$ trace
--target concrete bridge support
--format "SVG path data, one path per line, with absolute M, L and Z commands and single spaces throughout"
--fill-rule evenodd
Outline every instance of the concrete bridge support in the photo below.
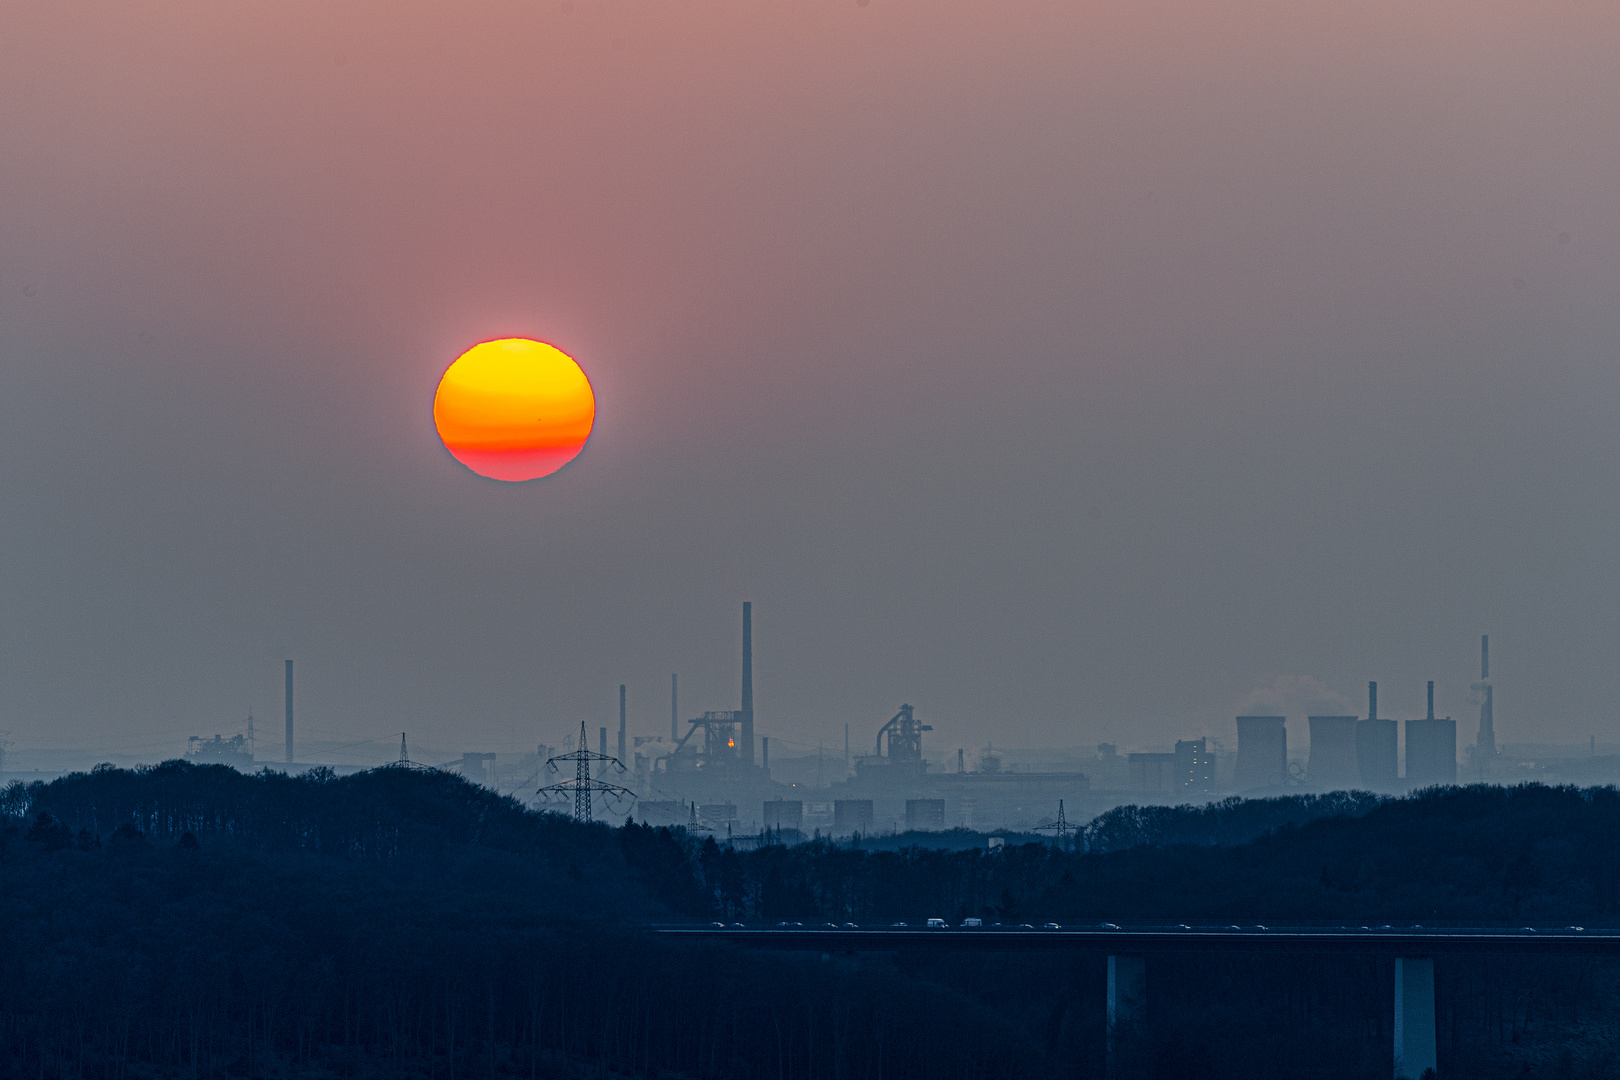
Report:
M 1131 955 L 1110 955 L 1107 959 L 1107 1066 L 1109 1075 L 1116 1075 L 1115 1032 L 1120 1026 L 1132 1024 L 1145 1018 L 1146 994 L 1146 976 L 1145 959 L 1141 954 Z
M 1425 1071 L 1437 1069 L 1436 1044 L 1436 1021 L 1433 960 L 1429 957 L 1395 959 L 1393 1044 L 1395 1080 L 1422 1080 Z M 1109 1075 L 1116 1075 L 1115 1031 L 1119 1028 L 1145 1019 L 1146 995 L 1146 960 L 1141 954 L 1121 954 L 1107 956 L 1107 1050 Z
M 1394 963 L 1394 1076 L 1399 1080 L 1421 1080 L 1425 1070 L 1437 1070 L 1436 1041 L 1436 1018 L 1433 964 L 1432 957 L 1397 958 Z

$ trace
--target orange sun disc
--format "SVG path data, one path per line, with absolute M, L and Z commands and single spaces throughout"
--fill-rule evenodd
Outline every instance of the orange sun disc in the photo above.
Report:
M 434 419 L 438 434 L 451 455 L 477 474 L 498 480 L 517 482 L 540 478 L 558 471 L 581 452 L 594 425 L 595 399 L 590 383 L 577 362 L 551 344 L 523 338 L 506 338 L 479 343 L 458 357 L 443 374 L 434 399 Z

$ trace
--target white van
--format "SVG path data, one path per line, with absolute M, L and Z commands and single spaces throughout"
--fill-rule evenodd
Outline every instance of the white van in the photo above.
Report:
M 965 918 L 962 922 L 962 927 L 967 928 L 975 928 L 982 927 L 982 919 L 978 918 Z
M 929 918 L 927 921 L 927 928 L 934 929 L 941 929 L 946 928 L 946 921 L 942 918 Z

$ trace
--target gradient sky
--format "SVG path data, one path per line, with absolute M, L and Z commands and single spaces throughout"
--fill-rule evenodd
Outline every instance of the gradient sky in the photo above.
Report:
M 1363 708 L 1365 680 L 1379 679 L 1386 716 L 1419 713 L 1426 678 L 1471 742 L 1479 633 L 1491 633 L 1500 741 L 1620 739 L 1614 675 L 1620 632 L 1620 7 L 1598 2 L 849 2 L 114 3 L 31 0 L 0 15 L 0 723 L 18 746 L 100 745 L 162 756 L 255 710 L 279 741 L 281 659 L 299 662 L 301 732 L 351 740 L 397 732 L 458 750 L 526 747 L 615 719 L 617 684 L 629 683 L 632 731 L 666 732 L 668 672 L 681 672 L 684 712 L 736 707 L 740 601 L 754 600 L 759 730 L 782 739 L 864 742 L 906 700 L 930 723 L 935 761 L 961 745 L 1154 744 L 1197 733 L 1230 738 L 1244 706 Z M 555 478 L 517 487 L 476 479 L 444 452 L 430 418 L 438 376 L 472 342 L 507 335 L 549 339 L 579 359 L 598 393 L 597 427 L 583 455 Z

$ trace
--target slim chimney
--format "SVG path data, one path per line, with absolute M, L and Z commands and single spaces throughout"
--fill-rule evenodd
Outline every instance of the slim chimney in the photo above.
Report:
M 768 772 L 769 768 L 769 737 L 761 737 L 761 744 L 762 756 L 761 760 L 762 768 Z
M 1482 635 L 1481 654 L 1482 661 L 1481 666 L 1484 697 L 1481 704 L 1479 732 L 1476 745 L 1476 755 L 1479 759 L 1482 777 L 1489 775 L 1492 760 L 1496 754 L 1496 747 L 1494 734 L 1494 713 L 1493 688 L 1489 681 L 1489 664 L 1488 635 Z
M 1432 680 L 1427 683 L 1427 719 L 1431 720 L 1435 719 L 1434 704 L 1434 683 Z
M 285 663 L 285 749 L 286 763 L 290 766 L 295 762 L 294 741 L 294 684 L 293 661 L 289 658 Z
M 744 764 L 752 766 L 754 759 L 754 718 L 751 629 L 751 601 L 743 603 L 743 639 L 741 699 L 742 725 L 742 752 L 739 756 Z
M 618 758 L 622 764 L 626 757 L 626 684 L 621 684 L 619 691 L 619 704 L 620 720 L 618 734 Z
M 1368 685 L 1369 687 L 1369 712 L 1368 719 L 1377 719 L 1377 683 L 1371 680 Z
M 676 673 L 672 673 L 671 680 L 671 739 L 672 743 L 679 740 L 677 699 L 678 677 Z
M 604 726 L 600 728 L 600 755 L 605 758 L 607 749 L 607 740 L 608 728 Z

